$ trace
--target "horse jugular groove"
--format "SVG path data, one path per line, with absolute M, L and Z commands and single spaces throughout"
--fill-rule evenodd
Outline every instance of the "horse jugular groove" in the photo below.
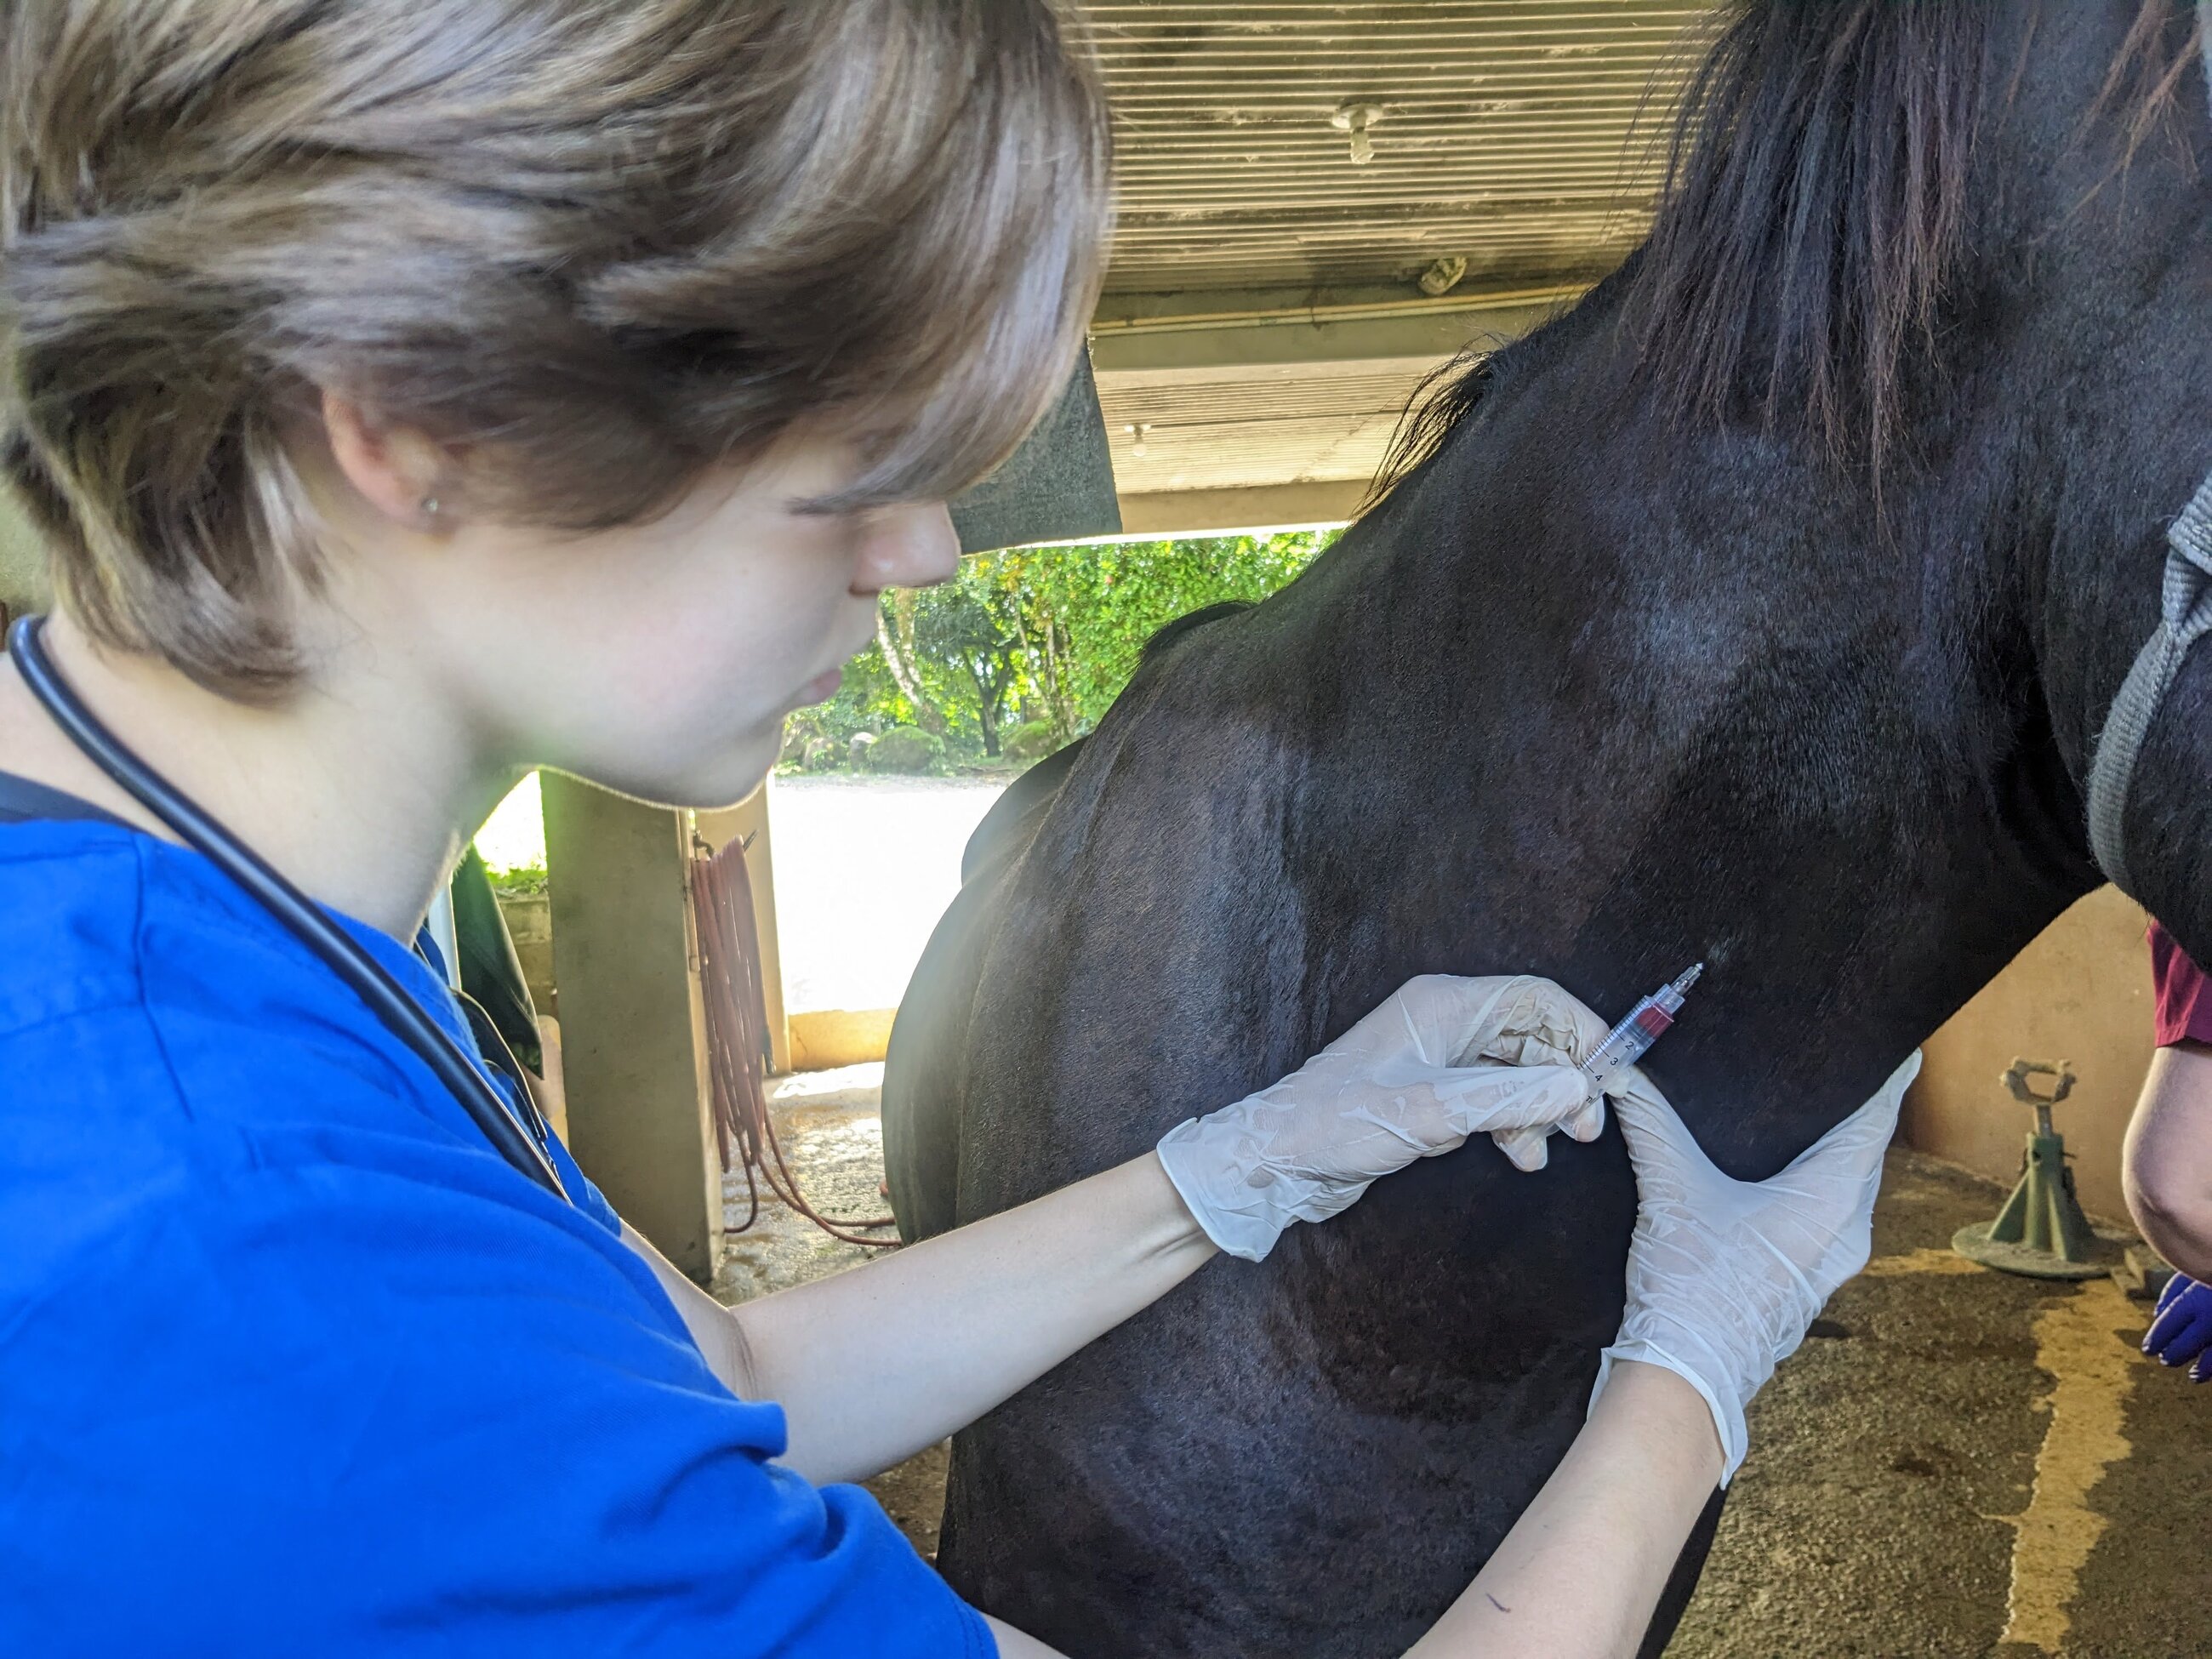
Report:
M 1273 600 L 1189 630 L 1154 654 L 1096 733 L 998 814 L 900 1015 L 884 1099 L 893 1200 L 910 1233 L 985 1215 L 1146 1151 L 1168 1127 L 1273 1081 L 1418 972 L 1545 973 L 1612 1014 L 1690 959 L 1713 966 L 1653 1069 L 1717 1163 L 1740 1178 L 1770 1175 L 1839 1119 L 2097 876 L 2085 842 L 2082 783 L 2097 724 L 2156 617 L 2165 526 L 2212 465 L 2212 146 L 2188 9 L 2169 1 L 1942 7 L 1776 2 L 1734 10 L 1651 245 L 1561 319 L 1496 356 L 1424 428 L 1412 467 L 1339 544 Z M 1633 1182 L 1617 1135 L 1519 1175 L 1486 1142 L 1396 1176 L 1327 1228 L 1295 1228 L 1264 1263 L 1222 1261 L 1033 1386 L 955 1442 L 940 1565 L 963 1593 L 1073 1655 L 1395 1655 L 1460 1592 L 1568 1446 L 1621 1306 Z M 2126 822 L 2135 891 L 2198 954 L 2212 953 L 2212 891 L 2191 880 L 2212 835 L 2212 674 L 2198 653 L 2145 739 Z M 1651 1637 L 1656 1651 L 1704 1555 L 1699 1540 Z

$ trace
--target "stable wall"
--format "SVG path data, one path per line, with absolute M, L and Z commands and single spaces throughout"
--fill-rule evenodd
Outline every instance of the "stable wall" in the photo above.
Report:
M 2071 1097 L 2054 1112 L 2054 1124 L 2065 1139 L 2081 1201 L 2093 1217 L 2124 1222 L 2120 1172 L 2122 1139 L 2154 1050 L 2151 986 L 2143 910 L 2110 885 L 2084 897 L 2057 920 L 1925 1045 L 1923 1073 L 1905 1101 L 1900 1133 L 1906 1145 L 2008 1183 L 2016 1180 L 2032 1113 L 2012 1100 L 1999 1079 L 2015 1057 L 2068 1062 L 2079 1078 Z

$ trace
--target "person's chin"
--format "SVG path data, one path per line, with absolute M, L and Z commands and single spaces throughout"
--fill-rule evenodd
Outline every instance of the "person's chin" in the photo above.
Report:
M 781 747 L 780 734 L 761 744 L 748 744 L 742 754 L 735 754 L 685 792 L 687 797 L 680 805 L 699 811 L 717 811 L 735 805 L 750 797 L 763 784 L 777 757 Z
M 737 805 L 751 796 L 765 780 L 781 751 L 781 720 L 766 732 L 750 733 L 711 760 L 689 769 L 680 777 L 653 779 L 618 775 L 592 779 L 602 787 L 647 803 L 681 810 L 718 811 Z

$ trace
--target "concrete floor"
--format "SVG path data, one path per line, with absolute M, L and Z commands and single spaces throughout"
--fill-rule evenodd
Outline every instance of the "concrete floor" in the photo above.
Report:
M 1877 1213 L 1875 1261 L 1830 1303 L 1825 1329 L 1783 1367 L 1751 1412 L 1753 1455 L 1733 1490 L 1712 1558 L 1670 1654 L 1698 1659 L 1778 1655 L 2142 1658 L 2212 1653 L 2203 1605 L 2212 1550 L 2201 1500 L 2212 1484 L 2212 1396 L 2139 1352 L 2148 1304 L 2130 1302 L 2108 1279 L 2066 1285 L 1994 1274 L 1960 1261 L 1948 1248 L 1958 1226 L 1993 1215 L 2001 1189 L 1914 1154 L 1896 1153 Z
M 2002 1277 L 1960 1261 L 1947 1248 L 1957 1227 L 1994 1214 L 2000 1189 L 1914 1154 L 1893 1154 L 1869 1270 L 1835 1297 L 1817 1334 L 1779 1372 L 1752 1411 L 1753 1455 L 1735 1485 L 1700 1589 L 1668 1654 L 1680 1659 L 1865 1656 L 1918 1659 L 2166 1659 L 2212 1653 L 2212 1561 L 2202 1500 L 2212 1489 L 2212 1389 L 2197 1389 L 2139 1354 L 2148 1305 L 2129 1302 L 2108 1280 L 2076 1286 Z M 880 1135 L 874 1112 L 879 1066 L 783 1080 L 775 1109 L 785 1149 L 816 1207 L 842 1216 L 880 1215 Z M 826 1239 L 777 1205 L 750 1233 L 734 1237 L 715 1293 L 733 1302 L 854 1264 L 872 1253 Z M 933 1551 L 945 1468 L 941 1448 L 870 1485 L 921 1549 Z M 745 1212 L 740 1184 L 732 1224 Z

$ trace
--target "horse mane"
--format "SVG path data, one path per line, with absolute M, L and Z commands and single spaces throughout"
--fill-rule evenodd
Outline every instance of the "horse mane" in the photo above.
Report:
M 1433 456 L 1480 403 L 1495 373 L 1494 356 L 1487 347 L 1466 349 L 1424 376 L 1411 396 L 1385 458 L 1359 509 L 1362 514 L 1372 510 L 1403 479 Z
M 1923 0 L 1763 0 L 1738 7 L 1688 81 L 1668 153 L 1665 193 L 1630 301 L 1627 325 L 1645 382 L 1677 409 L 1708 422 L 1751 414 L 1772 423 L 1786 410 L 1838 457 L 1860 451 L 1876 472 L 1893 441 L 1903 381 L 1911 358 L 1932 349 L 1938 300 L 1962 240 L 1970 153 L 1983 105 L 1990 7 Z
M 1644 390 L 1698 425 L 1741 419 L 1798 428 L 1838 460 L 1856 459 L 1876 481 L 1897 443 L 1905 388 L 1934 360 L 1940 307 L 1961 248 L 1972 143 L 1986 104 L 2004 100 L 2019 68 L 1990 62 L 1990 6 L 1947 0 L 1734 0 L 1688 76 L 1667 142 L 1662 192 L 1651 233 L 1628 275 L 1623 322 Z M 2182 0 L 2144 0 L 2090 117 L 2118 116 L 2124 123 L 2123 164 L 2169 113 L 2196 43 Z M 1374 499 L 1434 453 L 1480 398 L 1488 358 L 1466 374 L 1463 360 L 1424 386 L 1394 442 Z

